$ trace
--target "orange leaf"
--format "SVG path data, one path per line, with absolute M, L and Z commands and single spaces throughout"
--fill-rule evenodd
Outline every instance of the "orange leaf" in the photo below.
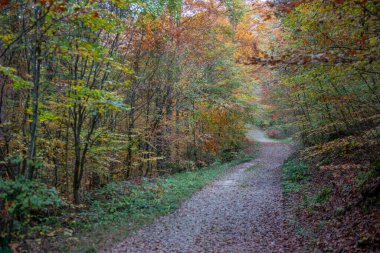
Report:
M 0 7 L 3 7 L 8 5 L 11 3 L 7 0 L 0 0 Z

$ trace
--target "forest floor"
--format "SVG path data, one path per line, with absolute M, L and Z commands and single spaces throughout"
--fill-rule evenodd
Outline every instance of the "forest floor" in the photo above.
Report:
M 105 250 L 102 252 L 291 252 L 297 252 L 289 246 L 290 244 L 288 238 L 292 237 L 286 225 L 286 219 L 283 210 L 283 191 L 281 181 L 281 166 L 286 158 L 293 152 L 290 145 L 268 139 L 263 132 L 257 129 L 252 129 L 247 136 L 261 142 L 260 152 L 257 158 L 249 162 L 232 167 L 229 172 L 195 194 L 181 205 L 177 211 L 159 219 L 151 225 L 139 230 L 119 244 L 110 249 Z

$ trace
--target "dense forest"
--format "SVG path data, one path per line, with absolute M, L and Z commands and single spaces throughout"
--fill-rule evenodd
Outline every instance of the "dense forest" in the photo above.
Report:
M 233 165 L 251 160 L 258 155 L 260 145 L 247 138 L 247 131 L 255 125 L 280 142 L 292 142 L 296 151 L 284 166 L 284 186 L 285 202 L 295 205 L 318 188 L 324 189 L 322 199 L 331 204 L 319 203 L 317 211 L 310 212 L 310 206 L 295 214 L 298 220 L 311 224 L 329 211 L 346 215 L 345 219 L 330 223 L 335 228 L 344 227 L 355 219 L 362 220 L 355 235 L 351 228 L 336 233 L 345 238 L 355 237 L 364 250 L 379 248 L 380 138 L 380 3 L 376 0 L 297 0 L 291 1 L 197 0 L 0 0 L 0 247 L 7 252 L 63 252 L 95 250 L 104 247 L 105 238 L 97 239 L 97 245 L 78 243 L 99 227 L 106 232 L 97 238 L 106 237 L 120 220 L 128 220 L 123 228 L 131 232 L 159 217 L 174 212 L 181 202 Z M 342 237 L 329 236 L 321 247 L 328 250 L 329 241 Z M 310 190 L 301 185 L 307 181 Z M 125 234 L 112 240 L 122 240 Z

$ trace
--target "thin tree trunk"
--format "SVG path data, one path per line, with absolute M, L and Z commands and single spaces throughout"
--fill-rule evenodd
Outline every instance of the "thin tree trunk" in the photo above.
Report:
M 37 133 L 38 113 L 39 93 L 40 77 L 41 55 L 40 40 L 40 36 L 39 31 L 41 23 L 40 18 L 40 6 L 37 5 L 37 0 L 34 1 L 36 6 L 35 13 L 36 27 L 34 47 L 32 52 L 33 58 L 33 78 L 32 101 L 32 120 L 30 128 L 30 138 L 28 160 L 27 172 L 26 176 L 28 179 L 32 179 L 34 174 L 35 166 L 36 145 L 37 139 Z

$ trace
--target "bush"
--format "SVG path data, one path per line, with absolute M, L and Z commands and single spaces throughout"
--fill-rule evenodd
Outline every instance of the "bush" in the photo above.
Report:
M 239 158 L 240 155 L 239 150 L 238 148 L 231 148 L 229 149 L 225 149 L 221 152 L 220 157 L 220 159 L 224 162 L 230 162 Z
M 9 243 L 13 236 L 21 237 L 27 235 L 30 227 L 30 222 L 35 222 L 38 218 L 50 213 L 65 204 L 58 196 L 56 190 L 47 188 L 45 184 L 37 181 L 20 178 L 15 181 L 11 180 L 5 180 L 0 177 L 0 208 L 1 216 L 0 227 L 1 249 Z

